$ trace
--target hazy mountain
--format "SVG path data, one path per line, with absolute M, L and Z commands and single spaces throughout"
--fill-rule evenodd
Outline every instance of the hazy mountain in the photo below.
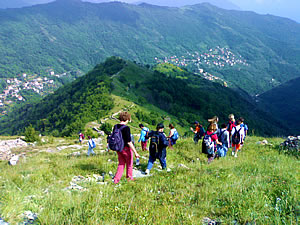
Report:
M 295 79 L 294 79 L 287 82 L 263 94 L 258 97 L 260 106 L 270 113 L 275 116 L 280 120 L 285 122 L 293 131 L 294 135 L 299 135 L 300 133 L 300 77 Z
M 176 55 L 182 60 L 182 56 L 196 52 L 210 55 L 205 58 L 222 57 L 226 62 L 226 66 L 219 68 L 204 60 L 200 66 L 206 71 L 226 81 L 232 87 L 238 87 L 253 95 L 270 89 L 277 85 L 300 75 L 300 24 L 287 19 L 271 16 L 262 16 L 251 12 L 231 11 L 218 8 L 208 4 L 201 4 L 179 8 L 160 7 L 147 4 L 135 5 L 116 3 L 91 4 L 77 0 L 61 0 L 54 2 L 20 9 L 0 10 L 0 65 L 0 77 L 15 77 L 18 73 L 27 72 L 43 73 L 49 67 L 58 72 L 75 71 L 79 69 L 86 72 L 99 62 L 110 56 L 115 55 L 130 59 L 140 63 L 155 64 L 155 57 L 162 59 Z M 216 55 L 210 50 L 218 47 L 228 55 Z M 247 62 L 247 66 L 234 63 L 241 58 Z M 230 62 L 231 57 L 234 61 Z
M 234 9 L 238 10 L 240 8 L 227 0 L 183 0 L 185 1 L 179 0 L 146 0 L 142 1 L 126 0 L 120 0 L 120 2 L 132 3 L 139 4 L 143 2 L 146 3 L 155 5 L 164 6 L 179 7 L 187 5 L 192 5 L 207 2 L 221 8 L 228 9 Z M 48 3 L 56 0 L 1 0 L 0 3 L 0 8 L 19 8 L 32 5 Z M 83 2 L 100 3 L 108 2 L 112 2 L 114 0 L 82 0 Z
M 239 7 L 235 5 L 231 2 L 227 0 L 144 0 L 136 2 L 137 4 L 144 3 L 142 2 L 154 5 L 163 6 L 176 7 L 180 7 L 188 5 L 193 5 L 203 3 L 209 3 L 216 6 L 220 8 L 227 9 L 232 10 L 230 9 L 239 10 Z M 129 1 L 124 0 L 124 2 L 128 2 Z

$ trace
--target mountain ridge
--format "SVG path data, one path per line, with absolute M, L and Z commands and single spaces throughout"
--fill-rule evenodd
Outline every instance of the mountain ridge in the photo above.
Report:
M 298 71 L 299 65 L 296 61 L 300 56 L 299 48 L 300 36 L 300 25 L 288 20 L 282 20 L 276 17 L 262 16 L 252 13 L 222 10 L 209 4 L 203 4 L 181 8 L 152 7 L 145 5 L 137 6 L 115 2 L 111 3 L 95 4 L 73 1 L 59 1 L 20 9 L 0 10 L 1 42 L 7 44 L 0 49 L 0 53 L 2 57 L 0 70 L 1 74 L 14 74 L 29 70 L 39 71 L 44 67 L 52 66 L 60 72 L 79 69 L 87 72 L 94 65 L 112 55 L 116 55 L 143 63 L 153 63 L 153 57 L 163 57 L 173 54 L 181 54 L 187 51 L 204 50 L 218 45 L 229 46 L 248 60 L 251 67 L 240 70 L 232 68 L 230 70 L 245 77 L 252 76 L 248 81 L 249 85 L 253 90 L 242 87 L 252 94 L 261 93 L 270 88 L 269 81 L 274 78 L 281 83 L 287 80 L 300 75 Z M 227 80 L 232 81 L 235 75 L 230 72 L 208 68 Z M 258 82 L 254 82 L 253 76 L 263 73 L 263 78 Z M 13 31 L 15 35 L 8 39 L 6 34 Z M 277 20 L 281 22 L 274 28 L 270 28 Z M 280 54 L 277 49 L 282 49 L 284 54 Z M 11 53 L 13 49 L 17 54 Z M 248 33 L 251 28 L 252 34 Z M 22 41 L 18 38 L 22 36 Z M 43 49 L 38 49 L 40 45 Z M 8 69 L 5 65 L 10 65 Z
M 112 57 L 107 59 L 104 63 L 98 65 L 92 70 L 84 76 L 50 94 L 37 104 L 29 104 L 17 109 L 7 116 L 1 119 L 0 127 L 1 133 L 14 134 L 19 133 L 31 124 L 38 130 L 44 134 L 52 133 L 56 135 L 68 136 L 77 134 L 78 129 L 82 129 L 87 122 L 98 120 L 98 121 L 110 111 L 115 104 L 109 93 L 122 97 L 140 105 L 152 105 L 164 111 L 177 118 L 178 124 L 182 127 L 189 127 L 192 122 L 196 120 L 201 121 L 206 125 L 205 121 L 215 115 L 219 115 L 220 121 L 227 122 L 227 115 L 234 112 L 237 116 L 244 116 L 249 125 L 256 133 L 266 135 L 281 135 L 288 133 L 288 129 L 269 115 L 263 112 L 237 93 L 216 83 L 211 82 L 187 72 L 182 77 L 174 76 L 168 76 L 157 71 L 152 71 L 145 67 L 117 57 Z M 259 128 L 262 123 L 266 124 L 264 128 Z
M 262 94 L 258 96 L 259 105 L 266 111 L 280 119 L 284 121 L 290 127 L 292 131 L 295 136 L 299 135 L 300 131 L 299 124 L 300 126 L 300 121 L 299 117 L 300 113 L 300 91 L 299 93 L 300 85 L 300 77 L 291 80 L 281 85 Z

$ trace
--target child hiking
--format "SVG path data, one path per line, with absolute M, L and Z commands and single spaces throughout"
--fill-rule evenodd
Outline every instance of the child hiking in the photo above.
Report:
M 79 140 L 80 146 L 82 144 L 83 140 L 85 137 L 83 133 L 79 132 Z
M 234 114 L 229 114 L 228 118 L 229 120 L 228 124 L 227 125 L 227 131 L 229 132 L 230 138 L 230 147 L 232 146 L 231 139 L 231 134 L 233 129 L 236 125 L 236 123 L 235 119 Z
M 151 170 L 156 159 L 159 159 L 162 169 L 166 169 L 167 166 L 166 161 L 166 148 L 169 144 L 169 142 L 166 137 L 163 131 L 164 131 L 164 125 L 162 124 L 158 124 L 156 128 L 156 131 L 151 131 L 148 133 L 148 137 L 152 139 L 150 140 L 149 155 L 149 159 L 146 171 L 144 173 L 149 174 Z
M 114 183 L 118 184 L 123 174 L 124 169 L 126 164 L 126 176 L 129 180 L 133 180 L 133 174 L 132 176 L 133 166 L 133 154 L 134 152 L 136 158 L 139 158 L 139 155 L 136 150 L 132 142 L 131 137 L 130 129 L 127 125 L 128 123 L 131 119 L 131 115 L 127 112 L 121 112 L 119 116 L 120 123 L 115 125 L 113 129 L 113 133 L 111 135 L 109 139 L 109 146 L 111 150 L 113 150 L 117 151 L 118 156 L 118 160 L 119 162 L 116 174 L 114 178 Z
M 221 128 L 218 133 L 218 140 L 223 144 L 221 145 L 217 145 L 217 153 L 219 157 L 225 157 L 228 151 L 229 147 L 229 132 L 227 130 L 227 126 L 225 123 L 221 125 Z
M 88 140 L 89 138 L 88 143 L 88 149 L 87 156 L 91 155 L 89 154 L 95 155 L 95 152 L 93 150 L 96 146 L 95 142 L 94 141 L 91 137 L 92 136 L 88 136 Z
M 168 137 L 166 138 L 169 138 L 169 148 L 172 149 L 173 149 L 173 145 L 175 145 L 177 140 L 178 140 L 179 136 L 179 135 L 173 124 L 169 124 L 170 132 Z
M 199 125 L 201 124 L 197 121 L 194 122 L 195 128 L 194 130 L 191 126 L 190 129 L 194 134 L 194 138 L 193 139 L 195 144 L 197 144 L 200 139 L 204 136 L 205 132 L 205 130 L 202 125 Z
M 205 134 L 204 139 L 203 137 L 202 152 L 207 154 L 208 162 L 209 163 L 211 163 L 213 160 L 215 156 L 216 146 L 217 144 L 222 145 L 222 143 L 218 141 L 218 137 L 216 133 L 217 129 L 217 128 L 216 124 L 212 124 L 208 127 L 208 131 Z
M 142 124 L 139 124 L 140 129 L 141 127 L 141 132 L 140 137 L 138 141 L 139 142 L 141 142 L 141 147 L 143 151 L 147 151 L 147 144 L 148 138 L 147 140 L 146 136 L 149 131 L 149 129 Z
M 237 157 L 237 153 L 241 148 L 241 144 L 243 144 L 243 140 L 245 135 L 243 126 L 242 128 L 241 125 L 241 121 L 239 120 L 236 122 L 237 126 L 235 126 L 232 130 L 231 134 L 232 152 L 232 156 Z

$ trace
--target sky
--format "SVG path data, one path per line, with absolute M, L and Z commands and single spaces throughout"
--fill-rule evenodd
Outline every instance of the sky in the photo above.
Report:
M 262 14 L 270 14 L 289 18 L 294 20 L 300 23 L 300 0 L 230 0 L 230 1 L 238 6 L 243 10 L 255 11 L 256 12 Z
M 229 0 L 240 8 L 242 9 L 240 10 L 252 11 L 256 12 L 260 14 L 270 14 L 278 16 L 285 17 L 292 19 L 300 23 L 300 0 Z M 141 0 L 123 0 L 125 3 L 125 1 L 131 3 L 139 1 L 143 1 Z

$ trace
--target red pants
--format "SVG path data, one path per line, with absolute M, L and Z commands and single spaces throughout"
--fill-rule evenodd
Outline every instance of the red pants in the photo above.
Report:
M 133 180 L 132 174 L 133 166 L 133 154 L 132 150 L 128 147 L 125 147 L 122 152 L 118 152 L 117 151 L 119 164 L 118 165 L 117 172 L 114 178 L 114 183 L 118 183 L 120 180 L 123 174 L 125 166 L 126 164 L 126 178 Z
M 147 150 L 147 141 L 143 142 L 142 140 L 141 143 L 141 147 L 143 151 Z

